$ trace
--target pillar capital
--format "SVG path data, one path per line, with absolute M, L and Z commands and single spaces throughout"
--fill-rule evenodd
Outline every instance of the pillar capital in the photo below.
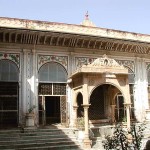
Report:
M 123 103 L 125 107 L 130 107 L 132 103 L 130 103 L 126 102 L 128 103 Z
M 109 105 L 112 107 L 113 107 L 117 106 L 114 104 Z
M 79 107 L 76 105 L 74 105 L 73 108 L 75 110 Z
M 83 104 L 81 105 L 85 108 L 90 108 L 88 107 L 92 104 Z

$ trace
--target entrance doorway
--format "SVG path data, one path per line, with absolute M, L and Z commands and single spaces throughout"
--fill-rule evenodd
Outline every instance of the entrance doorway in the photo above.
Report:
M 39 123 L 44 125 L 48 125 L 58 123 L 62 122 L 60 120 L 60 96 L 39 96 Z
M 45 106 L 46 116 L 45 114 L 46 118 L 46 124 L 60 123 L 60 97 L 58 96 L 46 96 L 45 99 Z
M 50 62 L 45 64 L 40 68 L 39 73 L 39 85 L 38 89 L 39 99 L 39 124 L 46 125 L 57 123 L 66 124 L 67 116 L 67 108 L 66 91 L 67 73 L 65 69 L 61 64 L 54 62 Z

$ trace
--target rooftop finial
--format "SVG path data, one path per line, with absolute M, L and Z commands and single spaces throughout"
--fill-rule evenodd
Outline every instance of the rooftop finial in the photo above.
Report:
M 88 10 L 85 15 L 85 20 L 89 20 L 89 17 Z
M 81 24 L 81 25 L 86 26 L 95 27 L 95 23 L 94 25 L 93 23 L 89 18 L 88 10 L 85 15 L 85 17 L 82 23 Z

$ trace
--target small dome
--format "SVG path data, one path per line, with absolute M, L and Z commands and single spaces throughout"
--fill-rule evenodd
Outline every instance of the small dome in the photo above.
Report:
M 81 24 L 81 25 L 85 26 L 96 27 L 95 25 L 89 18 L 88 12 L 85 14 L 85 18 Z

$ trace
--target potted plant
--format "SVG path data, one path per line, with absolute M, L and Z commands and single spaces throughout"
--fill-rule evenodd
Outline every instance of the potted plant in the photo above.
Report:
M 34 111 L 33 111 L 36 107 L 37 106 L 33 105 L 32 106 L 28 108 L 28 112 L 27 112 L 25 117 L 26 119 L 26 127 L 34 127 L 34 119 L 35 115 L 34 117 Z

